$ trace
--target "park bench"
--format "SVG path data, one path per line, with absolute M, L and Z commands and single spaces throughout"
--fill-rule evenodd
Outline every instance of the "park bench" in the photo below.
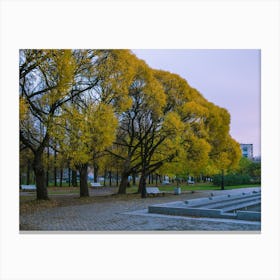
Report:
M 22 191 L 35 191 L 36 190 L 36 186 L 34 185 L 21 185 L 20 188 Z
M 171 183 L 167 180 L 163 180 L 162 183 L 164 185 L 169 185 Z
M 98 182 L 92 182 L 91 185 L 91 187 L 102 187 L 102 185 Z
M 165 193 L 161 191 L 156 187 L 146 187 L 146 192 L 147 196 L 151 195 L 155 196 L 156 195 L 164 195 Z

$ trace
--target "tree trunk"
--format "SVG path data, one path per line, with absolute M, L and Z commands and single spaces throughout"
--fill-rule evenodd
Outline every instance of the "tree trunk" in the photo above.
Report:
M 72 186 L 71 185 L 71 170 L 68 162 L 68 187 Z
M 22 174 L 19 169 L 19 187 L 21 190 L 22 180 Z
M 97 183 L 98 176 L 99 166 L 96 164 L 94 164 L 94 182 Z
M 102 186 L 106 187 L 106 180 L 107 170 L 105 168 L 104 173 L 104 185 Z
M 50 151 L 49 146 L 47 149 L 47 164 L 46 179 L 46 185 L 48 188 L 49 184 L 49 165 Z
M 147 194 L 146 196 L 146 180 L 147 174 L 146 176 L 145 171 L 142 171 L 142 172 L 139 183 L 138 193 L 141 193 L 141 198 L 146 198 Z
M 130 164 L 130 160 L 126 160 L 124 163 L 121 175 L 121 179 L 118 192 L 120 194 L 126 194 L 126 189 L 129 183 L 128 180 L 128 176 L 130 175 L 131 171 Z
M 119 183 L 119 176 L 118 171 L 117 169 L 116 178 L 116 187 L 118 187 Z
M 113 172 L 109 171 L 109 185 L 111 188 L 112 184 L 112 173 Z
M 60 187 L 62 187 L 63 173 L 63 168 L 61 168 L 60 171 Z
M 125 172 L 122 172 L 121 177 L 121 179 L 118 192 L 120 194 L 126 194 L 126 189 L 128 185 L 128 179 L 129 173 Z
M 132 183 L 135 187 L 136 183 L 136 175 L 135 171 L 133 171 L 132 176 Z
M 72 173 L 72 185 L 73 187 L 77 187 L 78 186 L 77 179 L 77 171 L 76 170 L 72 170 L 71 175 Z
M 88 164 L 82 164 L 79 166 L 80 180 L 80 197 L 88 197 L 89 195 L 89 193 L 87 181 Z
M 40 200 L 49 200 L 46 184 L 45 176 L 45 172 L 42 159 L 42 152 L 37 152 L 39 153 L 35 154 L 33 162 L 33 167 L 35 175 L 36 187 L 37 199 Z
M 57 186 L 57 169 L 56 165 L 57 153 L 55 149 L 54 156 L 54 186 Z
M 48 188 L 49 184 L 49 171 L 47 168 L 46 177 L 46 185 Z
M 30 185 L 30 178 L 31 164 L 30 159 L 28 159 L 27 166 L 27 171 L 26 184 L 29 185 Z
M 142 174 L 141 174 L 138 186 L 138 191 L 136 192 L 140 194 L 142 192 L 143 184 L 143 178 Z

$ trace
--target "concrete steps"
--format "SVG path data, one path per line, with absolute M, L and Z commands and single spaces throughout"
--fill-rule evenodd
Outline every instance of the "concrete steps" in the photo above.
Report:
M 241 208 L 246 207 L 246 204 L 253 205 L 261 202 L 261 196 L 259 195 L 253 195 L 251 196 L 241 197 L 219 201 L 218 202 L 214 201 L 209 203 L 197 205 L 198 206 L 191 206 L 194 207 L 201 207 L 211 209 L 222 209 L 225 211 L 230 211 L 233 205 L 234 206 L 233 209 L 235 208 L 237 209 Z M 250 203 L 253 202 L 252 204 Z M 241 205 L 240 207 L 238 206 Z M 226 210 L 227 209 L 228 209 L 230 210 Z
M 204 207 L 216 204 L 216 203 L 220 203 L 235 202 L 239 200 L 245 200 L 249 198 L 251 198 L 260 197 L 261 195 L 260 191 L 259 193 L 244 193 L 237 195 L 228 195 L 216 196 L 212 196 L 205 198 L 194 199 L 185 201 L 186 204 L 190 207 Z
M 194 199 L 183 202 L 184 201 L 179 201 L 175 202 L 157 205 L 153 205 L 148 207 L 148 212 L 153 213 L 169 215 L 186 216 L 206 217 L 215 218 L 237 219 L 244 220 L 256 221 L 260 221 L 261 217 L 261 213 L 253 211 L 240 211 L 237 209 L 243 209 L 248 206 L 257 205 L 261 203 L 261 191 L 255 192 L 243 193 L 236 195 L 230 195 L 212 196 L 205 198 Z

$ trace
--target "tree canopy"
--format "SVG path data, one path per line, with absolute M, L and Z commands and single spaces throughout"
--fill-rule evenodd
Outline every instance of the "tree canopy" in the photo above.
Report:
M 213 174 L 222 170 L 230 170 L 238 165 L 241 153 L 238 143 L 230 135 L 230 116 L 227 111 L 206 100 L 203 95 L 189 85 L 187 81 L 178 75 L 162 70 L 151 69 L 144 61 L 139 59 L 130 50 L 20 50 L 19 76 L 20 144 L 21 151 L 27 149 L 33 153 L 32 164 L 36 180 L 38 199 L 48 199 L 46 184 L 46 151 L 55 158 L 57 152 L 73 170 L 78 170 L 80 174 L 80 196 L 88 196 L 87 181 L 88 166 L 93 166 L 97 169 L 99 165 L 117 166 L 121 176 L 119 193 L 125 193 L 128 182 L 128 177 L 132 174 L 140 174 L 139 192 L 145 197 L 146 177 L 155 172 L 163 172 L 170 174 Z

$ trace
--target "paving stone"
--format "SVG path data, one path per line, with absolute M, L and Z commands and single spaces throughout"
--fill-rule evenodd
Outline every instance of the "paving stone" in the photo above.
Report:
M 47 231 L 100 231 L 105 232 L 114 231 L 139 231 L 143 232 L 150 231 L 240 231 L 260 231 L 262 225 L 257 222 L 251 222 L 235 223 L 227 220 L 178 217 L 170 217 L 162 215 L 155 215 L 147 213 L 148 206 L 154 204 L 170 202 L 178 200 L 178 196 L 173 195 L 162 197 L 152 197 L 145 199 L 137 199 L 120 201 L 116 201 L 112 198 L 102 202 L 97 202 L 90 204 L 61 207 L 53 208 L 39 211 L 33 214 L 25 214 L 20 216 L 20 229 L 25 232 L 34 230 Z M 210 192 L 202 192 L 184 194 L 180 195 L 180 200 L 209 196 Z M 223 191 L 223 194 L 234 193 L 229 191 Z

